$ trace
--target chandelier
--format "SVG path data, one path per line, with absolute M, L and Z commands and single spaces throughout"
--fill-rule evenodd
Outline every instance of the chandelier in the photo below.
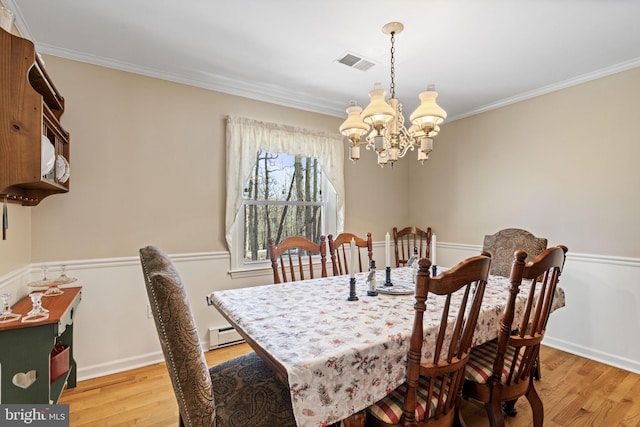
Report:
M 446 112 L 436 103 L 437 93 L 433 85 L 429 85 L 425 92 L 420 93 L 419 98 L 421 103 L 410 116 L 411 125 L 409 129 L 405 128 L 405 121 L 402 111 L 402 105 L 395 96 L 395 35 L 401 33 L 404 27 L 401 22 L 393 22 L 386 24 L 382 29 L 382 33 L 391 35 L 391 70 L 390 99 L 386 101 L 386 91 L 382 89 L 380 83 L 376 83 L 373 90 L 369 92 L 370 103 L 364 110 L 352 102 L 346 111 L 348 116 L 344 123 L 339 127 L 339 131 L 351 141 L 350 157 L 353 162 L 360 158 L 360 145 L 365 145 L 366 149 L 376 151 L 378 164 L 382 167 L 388 163 L 392 166 L 394 162 L 403 157 L 409 149 L 413 150 L 418 149 L 418 159 L 422 165 L 433 148 L 433 139 L 440 130 L 439 126 L 446 117 Z

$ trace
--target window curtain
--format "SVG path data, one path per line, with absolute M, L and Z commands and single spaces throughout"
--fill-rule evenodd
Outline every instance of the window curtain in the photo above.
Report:
M 263 122 L 247 118 L 228 116 L 226 130 L 227 187 L 225 223 L 226 239 L 230 252 L 232 248 L 232 230 L 238 217 L 243 198 L 243 189 L 255 164 L 256 152 L 261 149 L 271 152 L 282 152 L 294 155 L 311 156 L 318 159 L 322 167 L 322 171 L 337 193 L 337 230 L 342 230 L 344 222 L 344 148 L 342 135 L 337 134 L 330 134 L 318 131 L 279 124 Z

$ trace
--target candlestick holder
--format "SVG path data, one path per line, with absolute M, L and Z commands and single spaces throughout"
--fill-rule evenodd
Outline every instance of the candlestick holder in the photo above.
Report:
M 391 281 L 391 267 L 387 266 L 385 269 L 385 282 L 383 286 L 393 286 L 393 284 Z
M 48 319 L 49 315 L 49 311 L 42 306 L 42 302 L 43 292 L 34 292 L 28 295 L 32 302 L 32 309 L 28 314 L 21 319 L 23 323 L 33 322 L 37 322 Z
M 437 265 L 433 265 L 431 266 L 432 272 L 432 277 L 433 277 L 437 276 L 438 272 L 437 274 Z
M 12 313 L 10 306 L 11 294 L 7 293 L 2 293 L 0 296 L 0 300 L 2 304 L 2 311 L 0 314 L 0 323 L 6 323 L 14 321 L 20 318 L 22 314 Z
M 346 299 L 349 301 L 355 301 L 359 300 L 358 296 L 356 294 L 356 288 L 355 290 L 356 281 L 355 277 L 351 277 L 353 278 L 350 278 L 350 293 L 348 298 Z
M 367 296 L 377 296 L 378 294 L 377 289 L 376 268 L 375 264 L 375 260 L 370 260 L 370 268 L 366 283 L 368 287 L 367 292 Z

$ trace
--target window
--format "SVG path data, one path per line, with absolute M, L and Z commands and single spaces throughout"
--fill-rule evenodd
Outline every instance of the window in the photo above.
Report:
M 242 118 L 228 117 L 226 145 L 227 151 L 227 196 L 225 220 L 226 238 L 231 258 L 231 272 L 268 268 L 267 253 L 268 239 L 271 235 L 277 242 L 289 235 L 301 235 L 318 242 L 320 236 L 341 231 L 344 217 L 344 144 L 341 135 Z
M 330 212 L 335 212 L 335 193 L 323 177 L 321 165 L 318 160 L 312 157 L 298 155 L 294 156 L 284 153 L 271 153 L 261 149 L 256 156 L 256 161 L 250 177 L 243 190 L 243 204 L 242 208 L 244 216 L 243 245 L 240 263 L 245 264 L 258 261 L 268 260 L 268 239 L 272 238 L 277 242 L 288 236 L 296 235 L 303 236 L 312 241 L 317 242 L 327 229 L 335 231 L 335 221 L 326 221 L 332 216 Z

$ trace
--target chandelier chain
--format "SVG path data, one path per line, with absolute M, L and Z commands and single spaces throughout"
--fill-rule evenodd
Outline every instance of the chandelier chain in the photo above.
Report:
M 395 46 L 394 48 L 395 40 L 395 32 L 391 32 L 391 50 L 390 48 L 391 56 L 391 62 L 390 60 L 391 66 L 391 70 L 390 75 L 391 79 L 390 88 L 390 92 L 391 98 L 395 98 Z

